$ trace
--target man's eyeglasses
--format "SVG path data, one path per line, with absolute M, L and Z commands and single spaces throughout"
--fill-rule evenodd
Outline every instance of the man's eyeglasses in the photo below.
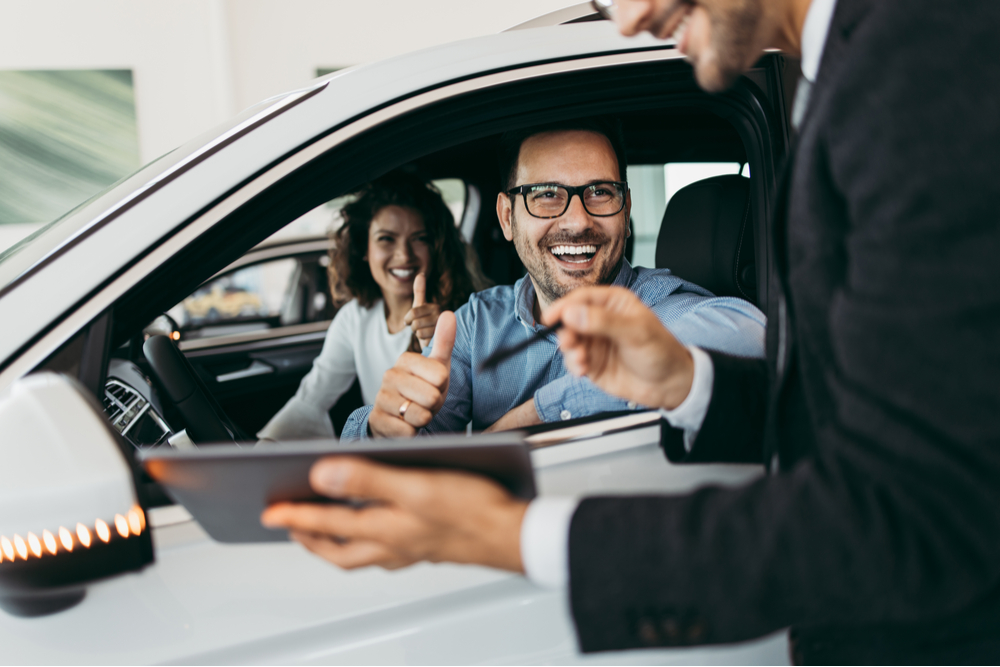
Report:
M 617 0 L 591 0 L 592 8 L 605 19 L 612 21 L 616 21 L 617 17 Z
M 568 209 L 573 195 L 579 196 L 585 210 L 593 216 L 606 217 L 615 215 L 623 209 L 628 188 L 626 182 L 602 182 L 579 186 L 568 186 L 551 183 L 525 184 L 506 191 L 507 195 L 513 197 L 518 194 L 522 195 L 527 211 L 531 216 L 539 218 L 555 218 L 564 214 Z

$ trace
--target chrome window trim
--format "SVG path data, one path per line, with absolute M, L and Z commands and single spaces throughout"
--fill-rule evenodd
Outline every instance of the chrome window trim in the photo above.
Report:
M 472 244 L 477 222 L 480 214 L 482 199 L 478 188 L 470 183 L 466 183 L 466 193 L 467 201 L 465 210 L 459 227 L 462 238 L 468 244 Z
M 598 15 L 589 1 L 571 5 L 571 6 L 549 12 L 505 29 L 501 32 L 508 32 L 527 29 L 556 26 L 571 23 L 587 17 Z M 605 20 L 601 18 L 597 20 Z
M 401 115 L 452 97 L 516 82 L 576 71 L 651 62 L 684 59 L 684 55 L 673 49 L 656 48 L 651 50 L 624 52 L 516 68 L 450 84 L 418 94 L 377 110 L 304 147 L 256 177 L 177 231 L 67 316 L 9 364 L 0 374 L 0 391 L 33 369 L 131 288 L 165 261 L 258 194 L 297 169 L 349 139 Z
M 308 342 L 314 340 L 323 340 L 332 320 L 321 321 L 275 328 L 266 330 L 247 332 L 214 337 L 198 338 L 186 341 L 182 340 L 178 344 L 179 349 L 183 352 L 270 341 L 288 336 L 290 343 Z
M 329 240 L 324 239 L 256 249 L 252 249 L 244 255 L 206 280 L 202 285 L 206 284 L 221 276 L 249 265 L 311 252 L 326 252 L 329 248 Z

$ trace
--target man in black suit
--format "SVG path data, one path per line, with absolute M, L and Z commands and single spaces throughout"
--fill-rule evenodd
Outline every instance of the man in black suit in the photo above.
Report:
M 663 410 L 679 430 L 666 448 L 671 458 L 689 461 L 763 461 L 773 474 L 743 489 L 704 489 L 686 497 L 594 498 L 549 512 L 541 498 L 527 508 L 487 482 L 465 475 L 395 470 L 355 460 L 331 459 L 313 468 L 313 484 L 323 493 L 383 498 L 386 504 L 372 509 L 277 507 L 264 517 L 270 524 L 289 526 L 306 546 L 346 568 L 373 563 L 395 568 L 421 559 L 480 563 L 522 571 L 539 580 L 544 556 L 567 548 L 571 603 L 584 651 L 741 641 L 792 625 L 793 656 L 801 662 L 999 662 L 1000 651 L 1000 262 L 1000 2 L 985 0 L 620 0 L 618 20 L 623 31 L 673 35 L 693 62 L 700 85 L 711 90 L 723 89 L 769 45 L 801 54 L 811 99 L 799 105 L 800 130 L 775 224 L 777 270 L 769 304 L 768 362 L 744 360 L 681 346 L 632 295 L 612 288 L 581 288 L 554 305 L 542 320 L 565 323 L 559 336 L 568 367 L 614 394 Z

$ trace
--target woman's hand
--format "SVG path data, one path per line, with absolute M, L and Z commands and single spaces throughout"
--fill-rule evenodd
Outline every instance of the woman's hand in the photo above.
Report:
M 665 328 L 652 311 L 627 289 L 616 287 L 579 287 L 556 302 L 542 314 L 542 322 L 550 327 L 560 320 L 564 326 L 557 333 L 567 369 L 576 376 L 585 375 L 607 393 L 650 407 L 672 409 L 678 406 L 689 393 L 693 377 L 693 360 L 688 350 Z
M 414 295 L 412 307 L 405 316 L 404 321 L 415 333 L 422 349 L 426 348 L 433 336 L 437 321 L 441 313 L 441 308 L 435 303 L 426 303 L 426 277 L 422 272 L 414 278 Z

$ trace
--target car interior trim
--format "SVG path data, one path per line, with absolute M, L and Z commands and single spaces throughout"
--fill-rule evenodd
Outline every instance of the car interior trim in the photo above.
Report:
M 283 244 L 259 249 L 251 249 L 248 253 L 214 274 L 201 284 L 204 285 L 221 276 L 246 266 L 287 256 L 292 256 L 312 252 L 327 252 L 329 248 L 329 241 L 325 239 L 306 242 Z
M 397 117 L 448 98 L 516 82 L 576 71 L 683 59 L 684 55 L 672 48 L 610 54 L 512 69 L 442 86 L 379 109 L 301 148 L 248 182 L 179 228 L 170 236 L 104 286 L 21 353 L 0 373 L 0 391 L 39 365 L 77 332 L 162 263 L 165 258 L 172 256 L 261 192 L 309 162 L 344 142 Z M 216 142 L 215 151 L 225 147 Z
M 254 349 L 246 345 L 281 338 L 288 338 L 290 343 L 301 343 L 322 340 L 332 320 L 324 320 L 316 322 L 281 327 L 269 330 L 247 332 L 221 336 L 179 341 L 178 346 L 183 353 L 229 346 L 239 345 L 239 351 Z

